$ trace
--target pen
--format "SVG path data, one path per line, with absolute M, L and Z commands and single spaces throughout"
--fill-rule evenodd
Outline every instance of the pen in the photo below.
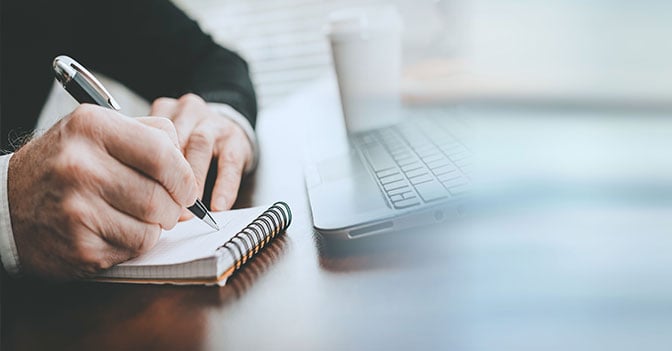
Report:
M 121 107 L 104 87 L 91 73 L 73 59 L 67 56 L 62 55 L 55 58 L 53 62 L 53 67 L 56 78 L 62 85 L 67 92 L 80 103 L 89 103 L 112 109 L 118 111 Z M 188 210 L 215 230 L 219 230 L 219 227 L 200 199 L 197 199 L 195 204 L 189 207 Z

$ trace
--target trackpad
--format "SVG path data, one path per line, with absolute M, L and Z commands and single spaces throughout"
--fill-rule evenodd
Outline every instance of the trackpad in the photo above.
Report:
M 348 178 L 354 178 L 363 175 L 370 177 L 365 167 L 356 153 L 353 150 L 350 154 L 334 157 L 320 161 L 317 165 L 318 172 L 323 182 L 328 182 Z
M 329 159 L 319 163 L 317 167 L 321 180 L 321 184 L 309 190 L 316 225 L 321 224 L 323 228 L 330 227 L 345 226 L 357 223 L 361 220 L 384 211 L 389 211 L 383 196 L 374 180 L 357 155 Z

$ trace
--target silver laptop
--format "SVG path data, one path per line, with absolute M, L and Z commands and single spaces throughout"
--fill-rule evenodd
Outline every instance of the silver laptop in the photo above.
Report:
M 315 228 L 324 235 L 337 238 L 352 239 L 389 232 L 398 231 L 440 222 L 459 214 L 461 201 L 469 191 L 471 186 L 472 151 L 464 144 L 462 136 L 470 129 L 461 121 L 452 115 L 448 109 L 433 109 L 416 112 L 403 123 L 350 136 L 350 152 L 346 155 L 320 160 L 308 167 L 306 181 Z

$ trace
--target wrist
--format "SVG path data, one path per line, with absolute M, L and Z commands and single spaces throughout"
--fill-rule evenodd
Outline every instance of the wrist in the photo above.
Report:
M 10 275 L 15 276 L 20 275 L 21 271 L 21 266 L 12 226 L 12 222 L 9 203 L 9 167 L 13 154 L 0 156 L 0 259 L 5 269 Z

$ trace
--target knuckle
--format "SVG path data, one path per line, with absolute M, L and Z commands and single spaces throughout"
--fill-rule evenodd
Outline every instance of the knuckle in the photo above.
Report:
M 159 97 L 152 102 L 151 109 L 154 110 L 161 109 L 162 107 L 171 105 L 175 100 L 171 98 L 165 97 Z
M 70 143 L 64 146 L 54 164 L 54 172 L 57 177 L 65 183 L 69 183 L 78 179 L 89 179 L 95 172 L 94 168 L 88 164 L 92 161 L 84 155 L 81 145 L 77 143 Z
M 182 209 L 182 207 L 176 204 L 175 204 L 165 211 L 165 217 L 162 221 L 161 226 L 164 229 L 169 230 L 175 227 L 178 222 Z
M 201 150 L 211 148 L 214 141 L 212 135 L 208 130 L 204 129 L 197 129 L 189 136 L 189 147 L 195 149 Z
M 238 172 L 237 168 L 241 168 L 242 172 L 242 166 L 244 162 L 239 153 L 235 152 L 236 151 L 230 148 L 223 151 L 220 157 L 225 169 L 234 172 Z
M 86 104 L 81 104 L 75 108 L 73 112 L 73 116 L 77 116 L 75 117 L 79 119 L 84 119 L 88 118 L 95 117 L 100 109 L 101 108 L 91 104 L 88 104 L 84 103 Z
M 63 218 L 64 218 L 66 226 L 71 229 L 71 230 L 80 226 L 80 225 L 86 217 L 87 213 L 87 208 L 86 204 L 77 197 L 72 195 L 69 195 L 63 200 L 62 205 L 62 210 L 64 214 Z
M 89 104 L 80 104 L 71 114 L 70 121 L 72 125 L 77 127 L 88 126 L 94 121 L 96 120 L 100 112 L 100 108 L 96 106 Z
M 179 102 L 182 104 L 187 104 L 204 103 L 204 101 L 201 97 L 197 95 L 192 93 L 189 93 L 184 95 L 179 98 Z
M 138 255 L 146 252 L 150 250 L 157 242 L 161 232 L 161 226 L 154 224 L 150 225 L 146 225 L 141 236 L 134 247 L 131 248 L 134 254 Z
M 189 166 L 184 166 L 179 177 L 179 181 L 178 185 L 182 190 L 177 194 L 180 198 L 179 199 L 180 204 L 187 206 L 192 205 L 195 198 L 193 198 L 194 192 L 196 190 L 195 179 L 194 175 Z
M 89 137 L 99 136 L 105 133 L 107 129 L 106 123 L 111 116 L 105 115 L 109 112 L 100 107 L 88 104 L 82 104 L 75 109 L 70 115 L 66 125 L 66 130 L 75 135 L 85 135 Z
M 169 138 L 165 133 L 158 132 L 153 139 L 154 144 L 156 148 L 155 156 L 152 159 L 152 169 L 157 173 L 161 173 L 164 169 L 168 167 L 173 160 L 174 153 L 178 151 Z
M 157 183 L 152 183 L 149 196 L 144 201 L 144 205 L 142 209 L 142 214 L 143 219 L 151 223 L 157 223 L 159 220 L 163 211 L 164 206 L 159 196 L 160 192 L 163 191 L 162 186 Z
M 156 127 L 164 131 L 170 132 L 174 132 L 175 128 L 174 124 L 170 118 L 164 117 L 158 116 L 160 117 L 155 117 L 156 119 Z
M 102 251 L 83 240 L 81 240 L 74 245 L 73 251 L 79 264 L 80 268 L 84 274 L 89 276 L 108 268 L 112 265 L 105 260 Z
M 161 212 L 160 208 L 160 204 L 154 199 L 151 199 L 145 203 L 143 210 L 143 219 L 152 222 L 152 223 L 157 221 L 157 217 Z

